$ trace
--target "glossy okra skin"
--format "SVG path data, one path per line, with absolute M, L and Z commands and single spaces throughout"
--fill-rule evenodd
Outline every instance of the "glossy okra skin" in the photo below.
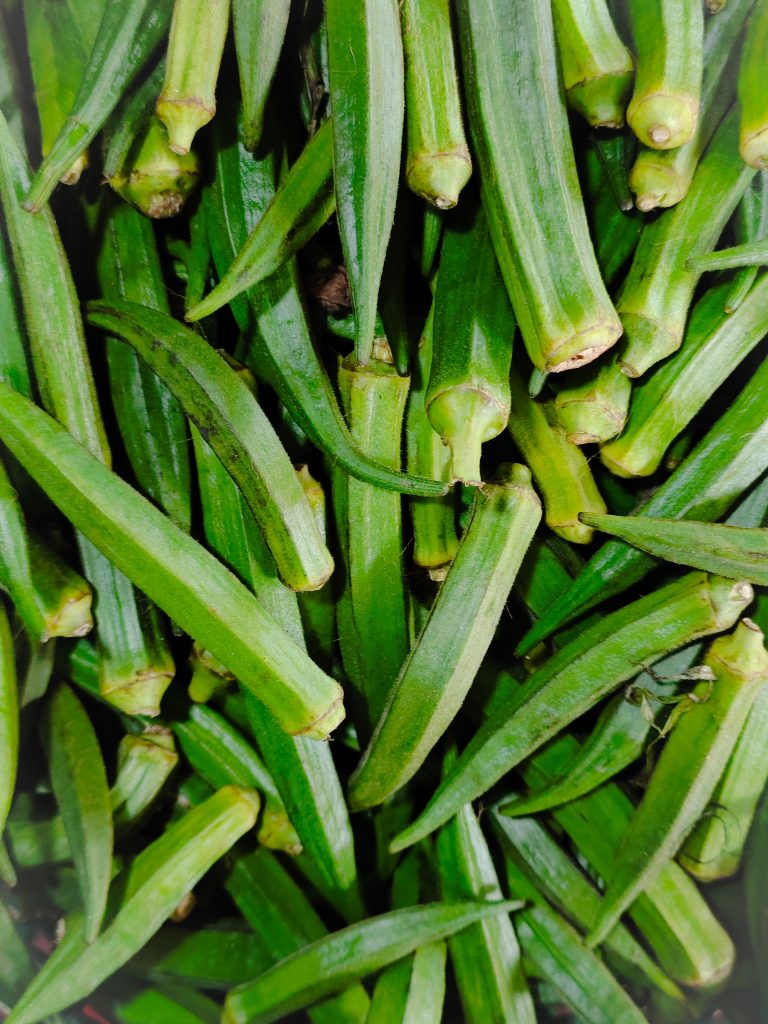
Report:
M 406 179 L 411 190 L 440 209 L 449 209 L 457 204 L 460 192 L 470 178 L 472 168 L 471 159 L 464 132 L 451 22 L 451 12 L 448 0 L 406 0 L 401 9 L 403 43 L 405 54 L 405 88 L 407 135 Z
M 246 149 L 254 150 L 261 137 L 263 122 L 271 85 L 276 71 L 287 28 L 291 5 L 289 0 L 232 0 L 233 29 L 243 104 L 243 119 Z
M 460 0 L 457 6 L 464 79 L 471 133 L 481 175 L 483 201 L 496 253 L 529 356 L 537 368 L 553 371 L 570 369 L 594 359 L 616 342 L 622 330 L 598 270 L 576 177 L 576 169 L 559 78 L 549 3 L 510 5 L 500 0 L 479 4 Z
M 552 9 L 567 102 L 570 107 L 582 115 L 590 125 L 597 127 L 618 128 L 623 126 L 626 102 L 633 77 L 634 63 L 629 52 L 620 39 L 613 24 L 608 6 L 603 0 L 553 0 Z
M 471 519 L 460 544 L 459 550 L 416 644 L 402 668 L 368 746 L 350 781 L 349 803 L 356 810 L 377 805 L 412 778 L 460 708 L 492 640 L 518 569 L 541 516 L 541 506 L 530 484 L 530 474 L 523 465 L 502 466 L 496 478 L 475 494 Z
M 757 0 L 746 33 L 739 73 L 738 92 L 741 111 L 739 134 L 739 148 L 742 157 L 750 166 L 761 169 L 768 169 L 768 106 L 766 102 L 763 78 L 763 69 L 766 49 L 768 45 L 768 4 L 763 0 Z

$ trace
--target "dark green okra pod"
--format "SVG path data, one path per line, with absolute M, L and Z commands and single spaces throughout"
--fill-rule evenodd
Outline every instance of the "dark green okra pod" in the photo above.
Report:
M 279 59 L 287 29 L 292 0 L 232 0 L 232 8 L 234 35 L 243 106 L 244 141 L 247 149 L 254 150 L 260 140 L 268 97 Z
M 14 792 L 18 764 L 19 742 L 19 696 L 12 636 L 7 616 L 4 609 L 0 607 L 0 782 L 0 838 L 3 835 Z

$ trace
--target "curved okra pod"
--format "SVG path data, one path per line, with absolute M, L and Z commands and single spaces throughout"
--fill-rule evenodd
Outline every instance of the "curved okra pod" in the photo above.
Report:
M 0 384 L 0 436 L 11 451 L 75 525 L 123 572 L 152 599 L 172 614 L 175 622 L 209 649 L 269 706 L 284 729 L 322 739 L 343 719 L 341 688 L 313 664 L 284 634 L 247 591 L 216 559 L 180 530 L 132 488 L 86 452 L 65 430 L 17 393 Z
M 227 852 L 242 835 L 254 826 L 259 808 L 258 795 L 253 791 L 229 785 L 190 811 L 132 860 L 130 869 L 117 876 L 111 886 L 104 927 L 98 939 L 89 945 L 85 941 L 82 915 L 70 916 L 64 938 L 16 1004 L 9 1019 L 14 1024 L 33 1024 L 82 999 L 141 949 L 210 867 Z
M 462 804 L 480 796 L 531 753 L 632 676 L 639 666 L 650 664 L 668 652 L 698 638 L 730 627 L 753 597 L 749 584 L 694 572 L 605 617 L 562 648 L 531 676 L 526 685 L 499 708 L 474 736 L 431 799 L 424 812 L 392 842 L 391 849 L 398 851 L 423 838 L 448 819 Z
M 603 0 L 553 0 L 552 10 L 567 103 L 594 127 L 619 128 L 624 124 L 625 107 L 633 76 L 634 61 L 616 32 L 607 3 Z
M 0 781 L 0 838 L 3 835 L 14 792 L 19 750 L 19 702 L 14 649 L 10 626 L 4 608 L 0 608 Z
M 680 717 L 666 742 L 641 802 L 630 823 L 613 871 L 608 877 L 600 914 L 587 939 L 588 944 L 599 945 L 637 895 L 675 854 L 705 808 L 723 771 L 758 693 L 768 682 L 768 658 L 762 632 L 748 619 L 741 622 L 734 633 L 715 641 L 705 659 L 715 676 L 714 684 L 700 682 L 695 691 L 699 700 Z
M 764 84 L 764 70 L 765 54 L 768 47 L 768 4 L 763 0 L 756 0 L 745 38 L 739 71 L 738 90 L 740 109 L 739 149 L 743 160 L 752 167 L 768 170 L 768 104 L 766 100 Z
M 202 338 L 163 313 L 133 303 L 113 301 L 109 303 L 92 303 L 89 308 L 90 322 L 129 343 L 162 378 L 189 417 L 202 432 L 242 492 L 274 556 L 283 580 L 295 590 L 318 590 L 333 571 L 333 560 L 321 537 L 307 501 L 283 446 L 246 384 Z
M 452 32 L 449 0 L 405 0 L 401 7 L 402 29 L 405 58 L 405 99 L 407 111 L 407 141 L 406 178 L 409 188 L 439 209 L 449 209 L 457 204 L 460 192 L 470 178 L 472 168 L 471 159 L 464 132 Z
M 270 89 L 277 67 L 287 28 L 292 0 L 232 0 L 233 28 L 243 107 L 244 140 L 247 149 L 254 150 L 261 137 L 264 115 Z
M 645 226 L 630 270 L 619 295 L 617 306 L 627 336 L 620 359 L 624 371 L 631 377 L 641 376 L 654 364 L 677 350 L 682 342 L 688 311 L 700 274 L 686 268 L 686 258 L 692 247 L 703 252 L 712 248 L 754 175 L 754 171 L 741 161 L 736 152 L 737 111 L 734 106 L 719 126 L 695 174 L 688 195 L 672 211 Z
M 402 44 L 397 0 L 326 0 L 325 9 L 333 127 L 334 177 L 339 227 L 355 312 L 355 359 L 365 365 L 372 354 L 380 282 L 395 210 L 400 171 L 404 110 L 404 77 Z
M 596 358 L 618 340 L 622 330 L 598 270 L 580 192 L 559 75 L 549 4 L 509 4 L 502 0 L 478 4 L 462 0 L 457 5 L 469 119 L 483 184 L 483 201 L 494 247 L 530 359 L 537 368 L 550 371 L 568 370 Z
M 480 466 L 482 444 L 500 434 L 508 424 L 510 403 L 509 373 L 516 323 L 493 248 L 482 208 L 476 206 L 463 215 L 463 210 L 446 225 L 441 250 L 440 270 L 435 290 L 432 332 L 432 356 L 427 389 L 424 399 L 428 419 L 451 452 L 450 480 L 478 486 L 482 481 Z
M 31 212 L 39 212 L 48 200 L 58 180 L 84 151 L 102 127 L 127 88 L 144 67 L 167 32 L 171 14 L 169 0 L 127 0 L 119 5 L 106 3 L 98 33 L 71 110 L 49 153 L 38 170 L 29 186 L 24 207 Z
M 606 507 L 598 491 L 587 460 L 582 451 L 568 440 L 556 424 L 554 410 L 550 404 L 531 399 L 517 369 L 513 367 L 510 379 L 512 399 L 508 430 L 529 466 L 544 499 L 546 524 L 558 535 L 574 543 L 590 543 L 593 531 L 584 528 L 579 519 L 579 513 L 587 508 L 603 511 Z
M 558 386 L 554 400 L 554 406 L 559 424 L 569 442 L 578 445 L 604 442 L 621 433 L 627 418 L 632 388 L 630 380 L 622 370 L 616 357 L 606 362 L 575 371 L 565 377 L 564 386 Z
M 494 481 L 475 492 L 472 515 L 457 553 L 414 649 L 404 664 L 370 742 L 350 780 L 349 803 L 356 810 L 377 805 L 411 779 L 460 708 L 492 640 L 523 557 L 541 517 L 541 506 L 530 484 L 530 474 L 523 465 L 503 465 Z

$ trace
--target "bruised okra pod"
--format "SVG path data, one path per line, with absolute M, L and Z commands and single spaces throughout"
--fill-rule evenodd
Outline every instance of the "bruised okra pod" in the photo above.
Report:
M 577 446 L 570 442 L 555 423 L 554 409 L 550 403 L 531 399 L 517 369 L 513 368 L 510 379 L 512 400 L 509 422 L 509 432 L 530 468 L 534 478 L 543 495 L 546 524 L 561 537 L 574 543 L 589 543 L 592 537 L 592 529 L 585 529 L 579 520 L 579 513 L 588 508 L 603 512 L 606 507 L 597 489 L 587 459 Z
M 624 911 L 675 854 L 705 808 L 724 769 L 759 691 L 768 681 L 768 658 L 762 632 L 748 618 L 737 626 L 734 634 L 715 640 L 704 661 L 715 675 L 714 683 L 702 682 L 695 689 L 697 699 L 679 719 L 666 742 L 641 802 L 632 818 L 612 873 L 608 877 L 600 915 L 587 940 L 592 946 L 601 943 Z
M 634 64 L 631 55 L 618 36 L 605 0 L 554 0 L 552 10 L 567 103 L 594 127 L 618 128 L 623 125 L 627 97 L 631 86 Z
M 233 27 L 243 107 L 244 140 L 247 149 L 253 151 L 260 140 L 269 91 L 275 74 L 287 29 L 291 5 L 290 0 L 232 0 Z
M 441 251 L 440 269 L 435 290 L 432 332 L 432 355 L 428 385 L 424 400 L 429 422 L 451 451 L 450 480 L 478 486 L 482 481 L 480 465 L 482 444 L 500 434 L 508 425 L 510 404 L 509 372 L 516 324 L 495 255 L 482 208 L 469 206 L 465 217 L 463 209 L 447 221 Z
M 418 819 L 393 840 L 392 850 L 400 850 L 429 834 L 467 802 L 481 795 L 532 752 L 636 673 L 638 666 L 652 663 L 670 651 L 703 636 L 726 629 L 733 624 L 754 595 L 749 584 L 694 572 L 607 616 L 557 651 L 526 683 L 503 704 L 475 734 Z
M 493 244 L 530 359 L 537 368 L 550 371 L 568 370 L 596 358 L 619 339 L 621 327 L 598 270 L 580 191 L 558 70 L 550 5 L 491 0 L 480 4 L 462 0 L 457 5 L 470 127 L 481 172 L 482 196 Z
M 452 32 L 449 0 L 405 0 L 401 8 L 403 41 L 405 53 L 405 95 L 407 111 L 407 140 L 406 179 L 410 189 L 441 210 L 454 207 L 471 174 L 471 159 L 464 132 Z
M 768 3 L 764 0 L 757 0 L 748 26 L 740 63 L 738 83 L 738 93 L 741 113 L 740 117 L 739 148 L 743 161 L 755 168 L 768 170 L 768 104 L 764 82 L 765 56 L 768 51 Z
M 577 444 L 601 443 L 608 440 L 621 432 L 626 421 L 632 387 L 629 379 L 615 357 L 606 362 L 574 371 L 565 378 L 564 386 L 557 386 L 554 404 L 558 422 L 570 443 Z
M 530 484 L 530 473 L 524 466 L 503 464 L 495 480 L 475 492 L 471 517 L 458 551 L 414 649 L 403 666 L 372 739 L 350 781 L 349 805 L 357 810 L 377 805 L 412 778 L 458 711 L 488 650 L 521 562 L 541 517 L 541 506 Z

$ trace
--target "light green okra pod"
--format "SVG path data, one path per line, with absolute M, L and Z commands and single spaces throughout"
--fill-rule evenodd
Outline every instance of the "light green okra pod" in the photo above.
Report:
M 0 837 L 2 837 L 13 796 L 17 771 L 19 748 L 19 699 L 13 642 L 9 623 L 4 608 L 0 608 Z
M 739 71 L 738 88 L 740 107 L 739 150 L 744 161 L 751 166 L 760 169 L 768 169 L 768 107 L 764 78 L 766 53 L 768 49 L 768 3 L 764 0 L 756 0 L 745 38 Z
M 568 441 L 574 444 L 585 444 L 605 442 L 621 432 L 626 421 L 632 389 L 630 381 L 621 368 L 616 357 L 603 363 L 574 371 L 566 377 L 564 387 L 558 387 L 554 401 L 557 420 Z

